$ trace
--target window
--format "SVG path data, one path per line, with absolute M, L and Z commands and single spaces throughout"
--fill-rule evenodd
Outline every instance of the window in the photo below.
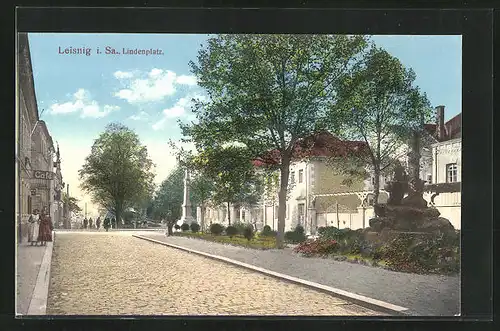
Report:
M 430 183 L 428 184 L 432 183 L 432 176 L 433 175 L 429 174 L 427 176 L 427 183 Z
M 449 183 L 457 182 L 457 178 L 458 170 L 456 162 L 451 164 L 447 164 L 446 167 L 446 181 Z
M 295 181 L 295 173 L 293 170 L 290 174 L 290 182 L 293 184 Z
M 241 214 L 241 220 L 244 221 L 245 221 L 245 211 L 242 211 Z
M 301 204 L 298 204 L 298 208 L 299 224 L 301 224 L 302 223 L 304 219 L 305 210 L 305 206 L 302 202 Z
M 303 170 L 299 170 L 298 177 L 298 182 L 301 183 L 303 182 Z

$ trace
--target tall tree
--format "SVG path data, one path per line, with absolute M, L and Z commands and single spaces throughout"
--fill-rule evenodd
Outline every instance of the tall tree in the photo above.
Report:
M 208 40 L 207 46 L 199 51 L 197 63 L 191 62 L 192 71 L 197 77 L 199 86 L 205 89 L 208 95 L 208 101 L 196 101 L 193 111 L 197 114 L 198 123 L 181 125 L 187 141 L 193 141 L 198 151 L 223 142 L 237 142 L 244 145 L 254 157 L 261 156 L 272 149 L 278 151 L 280 181 L 277 246 L 281 248 L 284 244 L 286 196 L 288 187 L 289 169 L 295 144 L 300 139 L 324 128 L 328 111 L 337 99 L 335 91 L 342 78 L 356 66 L 367 46 L 367 39 L 361 36 L 305 35 L 220 35 Z
M 341 153 L 334 153 L 333 162 L 336 168 L 351 176 L 364 177 L 373 172 L 374 180 L 374 202 L 378 202 L 381 174 L 395 166 L 397 160 L 406 155 L 407 151 L 405 145 L 412 133 L 416 130 L 422 130 L 425 122 L 431 115 L 431 107 L 425 93 L 421 93 L 418 87 L 414 86 L 416 76 L 413 70 L 405 68 L 400 61 L 381 48 L 373 47 L 361 65 L 339 85 L 337 91 L 339 99 L 332 109 L 332 116 L 337 116 L 342 110 L 346 111 L 344 134 L 348 138 L 364 142 L 364 146 L 359 149 L 346 149 Z M 336 121 L 332 127 L 338 127 Z M 369 171 L 365 170 L 369 165 Z
M 173 231 L 172 229 L 175 224 L 182 216 L 182 209 L 184 186 L 183 182 L 184 178 L 184 169 L 178 165 L 161 184 L 155 195 L 153 202 L 153 209 L 152 214 L 155 219 L 164 219 L 167 224 L 167 231 L 168 235 L 172 235 Z
M 154 176 L 153 170 L 154 166 L 148 155 L 146 146 L 142 145 L 137 134 L 122 124 L 112 123 L 107 126 L 105 131 L 95 140 L 90 153 L 86 158 L 83 166 L 79 171 L 79 175 L 82 189 L 91 194 L 93 201 L 99 205 L 113 212 L 117 220 L 116 224 L 120 224 L 124 211 L 152 193 L 154 188 L 153 182 Z

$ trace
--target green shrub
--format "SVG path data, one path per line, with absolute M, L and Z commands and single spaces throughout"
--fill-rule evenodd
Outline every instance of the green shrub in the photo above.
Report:
M 299 234 L 304 234 L 305 232 L 304 227 L 300 225 L 297 225 L 294 230 L 294 232 L 295 232 Z
M 200 228 L 200 225 L 198 223 L 194 222 L 190 224 L 190 228 L 193 233 L 195 233 L 199 232 Z
M 252 226 L 250 225 L 246 227 L 245 227 L 243 232 L 243 236 L 249 241 L 254 237 L 254 230 Z
M 275 237 L 277 233 L 276 231 L 273 231 L 269 225 L 265 225 L 262 230 L 260 234 L 261 236 L 266 237 Z
M 290 243 L 295 244 L 301 243 L 302 242 L 306 240 L 306 237 L 304 233 L 297 232 L 293 231 L 289 231 L 285 232 L 285 240 Z
M 232 226 L 237 229 L 237 234 L 239 234 L 243 235 L 246 227 L 247 227 L 247 225 L 243 223 L 239 222 L 235 222 Z
M 177 224 L 176 225 L 175 223 L 174 228 L 177 230 L 181 229 L 181 226 Z
M 189 230 L 190 228 L 189 224 L 185 223 L 184 222 L 181 226 L 181 230 L 184 232 Z
M 231 238 L 236 235 L 238 234 L 238 229 L 234 226 L 228 226 L 225 231 L 227 235 Z
M 224 227 L 220 224 L 216 223 L 212 224 L 211 223 L 210 229 L 210 233 L 214 235 L 220 235 L 224 231 Z
M 326 255 L 335 253 L 339 247 L 337 240 L 331 240 L 317 239 L 315 240 L 308 240 L 301 243 L 296 247 L 295 247 L 294 251 L 301 254 L 305 256 Z

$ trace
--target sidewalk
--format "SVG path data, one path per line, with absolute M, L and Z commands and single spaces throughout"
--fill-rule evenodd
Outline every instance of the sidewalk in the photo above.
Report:
M 27 315 L 28 311 L 35 287 L 38 275 L 45 251 L 50 246 L 30 246 L 27 242 L 23 242 L 17 245 L 17 283 L 16 314 Z
M 321 284 L 407 308 L 410 315 L 417 316 L 452 316 L 458 313 L 460 305 L 459 300 L 460 285 L 458 276 L 424 275 L 396 272 L 383 269 L 345 262 L 319 258 L 307 258 L 299 256 L 290 249 L 278 250 L 254 250 L 195 239 L 176 237 L 169 237 L 159 234 L 150 233 L 142 235 L 145 237 L 211 254 L 221 256 L 255 266 L 301 279 Z

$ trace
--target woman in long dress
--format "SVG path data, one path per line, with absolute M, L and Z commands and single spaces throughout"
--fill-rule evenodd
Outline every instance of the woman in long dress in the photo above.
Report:
M 38 241 L 40 241 L 42 245 L 46 245 L 46 242 L 51 241 L 52 241 L 52 225 L 51 218 L 48 213 L 46 208 L 44 208 L 42 212 L 42 214 L 40 218 L 40 223 Z
M 28 219 L 28 242 L 32 245 L 37 244 L 38 242 L 39 228 L 39 213 L 38 209 L 35 209 Z

